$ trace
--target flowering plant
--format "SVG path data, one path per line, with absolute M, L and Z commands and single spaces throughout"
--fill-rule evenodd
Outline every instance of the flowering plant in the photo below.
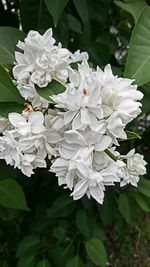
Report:
M 45 168 L 51 164 L 50 171 L 55 173 L 58 178 L 58 184 L 70 189 L 74 200 L 80 199 L 86 194 L 90 199 L 91 195 L 98 202 L 102 205 L 104 198 L 104 193 L 107 186 L 111 186 L 118 182 L 122 186 L 129 184 L 137 186 L 139 180 L 139 176 L 146 173 L 146 163 L 142 156 L 133 149 L 126 155 L 122 155 L 116 150 L 120 146 L 119 141 L 127 140 L 128 136 L 125 130 L 126 125 L 140 114 L 141 100 L 143 96 L 131 79 L 123 78 L 113 75 L 110 64 L 106 66 L 103 71 L 98 67 L 95 69 L 89 66 L 88 57 L 88 53 L 77 51 L 73 54 L 67 49 L 63 48 L 61 43 L 56 44 L 56 42 L 52 35 L 52 29 L 49 29 L 42 35 L 35 31 L 30 31 L 23 42 L 19 41 L 17 45 L 21 51 L 15 53 L 15 57 L 16 63 L 13 69 L 14 82 L 25 101 L 24 108 L 21 114 L 15 112 L 9 113 L 8 119 L 0 118 L 3 122 L 1 130 L 0 145 L 0 158 L 5 159 L 6 163 L 18 168 L 27 176 L 31 176 L 35 168 Z M 54 82 L 57 89 L 57 95 L 54 89 Z M 43 92 L 47 94 L 45 99 Z M 72 64 L 77 67 L 73 68 Z
M 0 193 L 0 267 L 83 267 L 108 266 L 112 267 L 141 266 L 149 266 L 148 245 L 149 218 L 146 212 L 150 211 L 150 182 L 148 178 L 149 166 L 149 158 L 150 107 L 149 103 L 150 71 L 150 8 L 147 0 L 128 1 L 110 0 L 10 0 L 0 0 L 0 7 Z

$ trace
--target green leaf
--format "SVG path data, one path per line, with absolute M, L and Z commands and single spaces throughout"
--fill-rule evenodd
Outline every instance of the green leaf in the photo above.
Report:
M 150 197 L 150 181 L 148 179 L 142 178 L 141 178 L 138 185 L 138 191 L 142 193 L 144 195 L 148 197 Z
M 67 263 L 65 267 L 85 267 L 85 266 L 82 260 L 79 256 L 74 256 L 76 257 L 71 258 Z
M 38 235 L 28 235 L 30 236 L 25 236 L 25 238 L 19 243 L 16 254 L 16 257 L 20 258 L 22 256 L 28 251 L 31 250 L 32 247 L 35 247 L 35 245 L 40 244 L 41 240 L 40 241 L 40 236 Z
M 86 38 L 91 40 L 96 39 L 96 37 L 100 35 L 101 32 L 102 34 L 103 29 L 103 25 L 105 24 L 108 14 L 110 6 L 110 0 L 93 0 L 95 1 L 87 0 L 73 0 L 74 5 L 82 21 L 83 25 L 83 31 L 84 39 L 86 35 Z M 85 38 L 84 41 L 85 43 Z
M 5 207 L 17 209 L 24 210 L 29 210 L 27 206 L 27 205 L 24 193 L 22 189 L 18 183 L 14 180 L 9 179 L 5 179 L 5 180 L 0 181 L 0 205 L 1 205 Z
M 137 139 L 137 138 L 140 139 L 142 138 L 137 134 L 137 133 L 129 131 L 126 131 L 127 137 L 128 140 Z
M 130 78 L 135 79 L 135 82 L 140 86 L 150 81 L 150 73 L 149 69 L 150 63 L 150 7 L 148 6 L 143 9 L 143 10 L 133 31 L 131 38 L 129 49 L 125 72 L 124 71 L 124 76 Z
M 106 191 L 105 197 L 105 201 L 104 201 L 103 205 L 98 205 L 98 210 L 100 217 L 101 220 L 104 226 L 111 225 L 115 222 L 116 208 L 116 199 L 112 191 L 108 190 L 110 191 Z
M 129 0 L 125 2 L 121 1 L 114 1 L 116 5 L 123 9 L 124 10 L 130 13 L 133 17 L 136 23 L 137 21 L 139 16 L 142 10 L 147 4 L 145 0 Z
M 51 267 L 51 266 L 48 259 L 46 259 L 39 261 L 36 265 L 36 267 Z
M 17 44 L 19 40 L 23 40 L 25 38 L 25 34 L 17 29 L 10 27 L 0 27 L 0 64 L 9 65 L 14 65 L 15 59 L 14 54 L 15 56 L 16 44 Z
M 17 265 L 17 267 L 26 267 L 24 266 L 31 267 L 35 267 L 35 254 L 29 253 L 29 254 L 19 259 L 19 261 Z
M 18 90 L 12 81 L 10 76 L 8 72 L 1 66 L 0 67 L 0 102 L 16 102 L 20 104 L 23 104 L 24 102 L 24 100 L 20 94 Z
M 108 44 L 103 43 L 99 41 L 95 41 L 97 42 L 92 42 L 87 45 L 89 46 L 85 46 L 85 50 L 89 53 L 90 57 L 95 65 L 97 65 L 104 66 L 109 60 L 109 59 L 111 52 L 109 48 Z
M 88 255 L 91 260 L 95 265 L 99 266 L 104 267 L 106 266 L 107 258 L 106 251 L 104 246 L 101 240 L 94 238 L 92 238 L 85 242 L 85 247 Z
M 82 33 L 82 26 L 79 20 L 75 17 L 69 14 L 67 14 L 68 23 L 69 25 L 69 29 L 73 31 L 78 33 Z
M 128 195 L 126 195 L 122 193 L 122 195 L 121 193 L 118 200 L 119 210 L 120 212 L 126 221 L 127 223 L 131 224 L 136 221 L 137 217 L 137 206 L 136 202 L 134 198 Z
M 140 207 L 142 209 L 145 211 L 149 212 L 150 210 L 150 198 L 143 196 L 145 195 L 139 194 L 135 194 L 135 198 L 137 203 Z
M 37 92 L 40 96 L 44 98 L 50 102 L 52 102 L 51 98 L 49 98 L 53 95 L 56 95 L 65 91 L 65 86 L 58 82 L 58 81 L 53 80 L 45 87 L 41 88 L 37 86 L 36 87 Z
M 148 83 L 144 85 L 141 87 L 141 90 L 144 95 L 143 99 L 141 101 L 142 105 L 142 109 L 143 113 L 150 113 L 150 106 L 149 102 L 150 96 L 150 83 Z
M 46 5 L 49 12 L 53 18 L 54 23 L 55 27 L 56 27 L 62 13 L 65 7 L 69 1 L 70 0 L 54 0 L 56 1 L 50 0 L 44 0 Z
M 74 209 L 76 205 L 76 204 L 72 199 L 70 196 L 66 195 L 62 195 L 58 197 L 57 198 L 53 203 L 50 208 L 51 209 L 48 209 L 47 213 L 48 217 L 53 218 L 69 217 L 72 212 Z
M 8 114 L 12 112 L 16 112 L 21 113 L 23 109 L 23 105 L 15 103 L 16 102 L 3 102 L 5 103 L 0 103 L 0 115 L 4 117 L 8 117 Z
M 89 223 L 89 218 L 88 218 L 86 210 L 82 209 L 78 210 L 78 211 L 76 215 L 76 223 L 77 227 L 82 234 L 86 237 L 90 237 L 91 231 Z
M 23 28 L 24 31 L 27 32 L 31 30 L 45 30 L 51 27 L 53 27 L 53 23 L 52 18 L 50 15 L 44 2 L 44 0 L 21 0 L 20 7 L 20 14 L 21 24 Z

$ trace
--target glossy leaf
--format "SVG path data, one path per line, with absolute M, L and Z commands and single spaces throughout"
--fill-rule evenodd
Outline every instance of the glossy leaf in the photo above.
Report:
M 29 210 L 27 206 L 27 205 L 24 193 L 22 189 L 18 183 L 14 180 L 10 179 L 6 179 L 1 181 L 0 182 L 0 204 L 5 207 L 22 210 Z
M 12 81 L 11 77 L 10 77 L 8 72 L 1 66 L 0 67 L 0 102 L 15 102 L 20 104 L 24 103 L 24 100 L 20 94 L 18 90 Z
M 149 69 L 150 63 L 150 7 L 148 6 L 143 9 L 143 10 L 134 29 L 132 34 L 130 43 L 128 56 L 124 76 L 130 78 L 135 79 L 135 82 L 140 86 L 150 81 L 150 73 Z
M 15 56 L 16 44 L 17 44 L 19 40 L 23 40 L 25 38 L 25 34 L 21 31 L 18 30 L 18 29 L 10 27 L 0 27 L 0 64 L 9 65 L 14 65 L 15 59 L 14 54 Z
M 52 102 L 51 98 L 49 98 L 53 95 L 56 95 L 65 91 L 65 86 L 58 82 L 59 81 L 52 80 L 52 82 L 51 82 L 45 87 L 41 88 L 37 86 L 36 87 L 37 92 L 40 96 L 44 98 L 50 102 Z
M 137 21 L 139 16 L 142 10 L 147 4 L 145 0 L 129 0 L 125 2 L 121 1 L 114 1 L 116 5 L 123 9 L 124 10 L 130 13 L 133 17 L 136 23 Z
M 56 27 L 60 17 L 65 7 L 69 1 L 70 0 L 54 0 L 56 1 L 50 0 L 44 0 L 49 12 L 53 18 L 54 23 L 55 27 Z
M 106 251 L 104 246 L 101 240 L 100 240 L 96 238 L 92 238 L 85 242 L 85 246 L 87 254 L 93 263 L 97 265 L 98 266 L 104 267 L 106 266 L 107 258 Z
M 0 115 L 4 117 L 8 117 L 8 114 L 12 112 L 16 112 L 21 113 L 23 109 L 23 105 L 15 103 L 16 102 L 3 102 L 5 103 L 0 103 Z

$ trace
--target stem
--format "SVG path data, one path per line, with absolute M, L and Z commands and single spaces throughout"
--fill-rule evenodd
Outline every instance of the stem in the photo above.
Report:
M 117 157 L 108 149 L 107 148 L 104 152 L 112 159 L 115 161 L 117 161 Z

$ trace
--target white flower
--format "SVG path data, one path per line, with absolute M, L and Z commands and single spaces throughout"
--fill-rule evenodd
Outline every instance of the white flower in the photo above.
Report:
M 20 114 L 16 113 L 10 113 L 9 116 L 9 120 L 12 125 L 17 129 L 18 133 L 19 133 L 24 136 L 25 135 L 29 135 L 30 133 L 37 134 L 41 133 L 42 132 L 46 129 L 45 128 L 43 125 L 44 121 L 44 117 L 42 112 L 40 112 L 36 111 L 38 112 L 33 112 L 29 114 L 27 122 Z
M 6 163 L 11 165 L 18 166 L 20 162 L 20 159 L 18 143 L 13 135 L 10 131 L 5 131 L 2 137 L 0 137 L 0 159 L 5 159 Z
M 78 51 L 73 54 L 67 49 L 62 47 L 61 43 L 56 44 L 55 40 L 52 36 L 52 29 L 48 29 L 42 36 L 37 32 L 32 30 L 28 34 L 24 41 L 25 42 L 18 42 L 18 46 L 23 52 L 15 52 L 16 65 L 13 69 L 13 74 L 17 84 L 18 89 L 23 97 L 27 100 L 32 102 L 33 107 L 48 107 L 48 102 L 38 95 L 36 91 L 36 85 L 40 87 L 46 87 L 53 79 L 58 81 L 64 84 L 67 80 L 70 68 L 69 65 L 73 62 L 80 61 L 88 57 L 88 53 L 81 53 Z
M 104 70 L 104 72 L 98 67 L 96 72 L 95 73 L 95 79 L 101 87 L 101 90 L 102 104 L 107 106 L 113 111 L 117 111 L 119 116 L 121 119 L 123 124 L 125 124 L 125 125 L 132 120 L 137 117 L 137 115 L 141 112 L 140 108 L 142 103 L 136 102 L 142 99 L 143 95 L 140 91 L 137 90 L 137 85 L 133 85 L 131 84 L 135 81 L 130 79 L 125 78 L 121 78 L 113 75 L 110 65 L 107 65 Z
M 73 55 L 71 52 L 71 61 L 69 62 L 73 63 L 76 62 L 85 61 L 86 59 L 86 62 L 89 58 L 89 56 L 87 52 L 80 52 L 80 50 L 77 50 Z
M 145 165 L 147 164 L 145 160 L 143 159 L 143 155 L 138 154 L 140 153 L 135 153 L 135 149 L 133 149 L 125 156 L 121 156 L 121 160 L 122 158 L 126 164 L 126 166 L 122 169 L 122 173 L 120 175 L 122 179 L 120 185 L 123 186 L 130 183 L 134 186 L 137 187 L 137 184 L 139 180 L 139 176 L 142 175 L 146 174 L 146 170 Z
M 10 130 L 5 131 L 0 138 L 0 158 L 5 160 L 7 164 L 14 165 L 15 168 L 19 168 L 26 176 L 31 176 L 34 172 L 32 171 L 36 168 L 46 168 L 46 157 L 52 158 L 52 156 L 56 157 L 58 153 L 57 154 L 56 146 L 57 142 L 61 140 L 61 135 L 54 129 L 46 129 L 44 125 L 45 118 L 42 112 L 35 112 L 31 110 L 29 111 L 31 112 L 23 113 L 23 115 L 16 113 L 10 113 L 9 116 Z
M 59 185 L 66 185 L 72 192 L 71 194 L 75 200 L 81 198 L 85 193 L 90 198 L 91 195 L 94 198 L 100 203 L 102 204 L 104 195 L 105 186 L 114 185 L 114 182 L 120 182 L 120 177 L 119 179 L 117 175 L 119 164 L 115 162 L 109 160 L 109 157 L 103 159 L 107 162 L 106 166 L 100 170 L 97 171 L 95 168 L 95 154 L 99 154 L 104 153 L 103 151 L 108 148 L 111 143 L 111 138 L 108 136 L 102 135 L 99 133 L 89 130 L 85 132 L 79 131 L 69 130 L 64 133 L 64 137 L 59 143 L 59 151 L 60 157 L 55 160 L 50 169 L 51 171 L 56 173 L 58 180 Z
M 58 95 L 51 97 L 56 103 L 56 107 L 65 109 L 64 116 L 64 121 L 65 125 L 72 123 L 72 129 L 76 130 L 79 129 L 85 130 L 87 126 L 97 122 L 98 120 L 103 118 L 103 115 L 101 99 L 100 89 L 94 81 L 92 77 L 92 69 L 90 69 L 88 64 L 85 60 L 81 65 L 78 65 L 78 71 L 72 71 L 69 76 L 71 83 L 68 84 L 65 92 Z
M 124 78 L 119 78 L 113 75 L 111 69 L 110 65 L 106 65 L 104 72 L 97 67 L 97 71 L 92 70 L 88 65 L 87 61 L 83 61 L 82 64 L 78 65 L 78 70 L 70 70 L 69 75 L 69 81 L 71 82 L 66 85 L 66 91 L 60 94 L 52 96 L 57 108 L 62 108 L 66 111 L 61 113 L 64 117 L 64 121 L 65 125 L 71 124 L 73 130 L 85 130 L 88 126 L 93 130 L 98 132 L 102 134 L 106 134 L 110 136 L 114 144 L 118 145 L 117 139 L 126 139 L 127 137 L 124 129 L 127 123 L 137 116 L 140 112 L 140 108 L 141 104 L 137 101 L 141 99 L 143 95 L 142 93 L 136 90 L 138 86 L 130 84 L 134 81 Z

